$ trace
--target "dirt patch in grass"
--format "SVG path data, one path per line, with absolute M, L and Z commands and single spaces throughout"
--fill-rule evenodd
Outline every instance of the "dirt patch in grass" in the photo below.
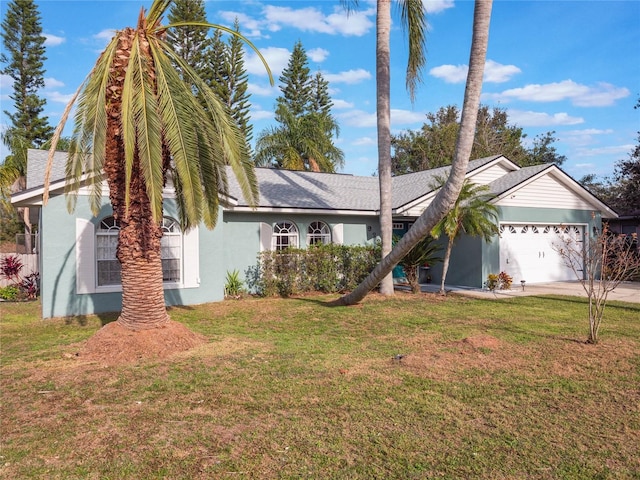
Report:
M 105 325 L 83 344 L 77 354 L 80 359 L 111 365 L 125 364 L 143 360 L 164 358 L 180 352 L 184 352 L 207 342 L 205 337 L 193 332 L 179 322 L 171 321 L 159 328 L 135 331 L 125 328 L 116 321 Z

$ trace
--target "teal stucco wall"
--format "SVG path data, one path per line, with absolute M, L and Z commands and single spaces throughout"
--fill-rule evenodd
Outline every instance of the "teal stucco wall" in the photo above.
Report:
M 465 286 L 475 288 L 482 288 L 487 277 L 491 273 L 499 273 L 500 261 L 499 236 L 494 237 L 492 241 L 486 242 L 479 238 L 462 235 L 455 242 L 447 275 L 446 283 L 455 286 Z M 499 207 L 499 222 L 504 223 L 563 224 L 578 224 L 587 225 L 587 231 L 593 236 L 594 228 L 600 231 L 602 222 L 600 213 L 584 210 L 569 210 L 541 208 L 507 207 Z M 433 283 L 440 283 L 442 276 L 442 264 L 440 263 L 433 268 L 431 272 Z M 438 242 L 445 248 L 447 239 L 445 237 Z
M 260 250 L 260 226 L 262 222 L 272 225 L 281 221 L 289 221 L 296 224 L 299 234 L 299 246 L 304 247 L 307 241 L 307 230 L 311 222 L 318 221 L 325 222 L 333 231 L 334 225 L 343 224 L 343 245 L 361 245 L 373 242 L 379 234 L 378 217 L 370 217 L 277 213 L 256 213 L 224 211 L 224 253 L 225 277 L 227 272 L 238 271 L 241 279 L 246 282 L 253 277 L 258 261 L 258 257 Z
M 41 294 L 43 318 L 96 314 L 121 310 L 121 292 L 101 292 L 81 294 L 76 293 L 76 234 L 75 217 L 88 218 L 96 227 L 100 219 L 110 215 L 112 210 L 109 204 L 102 207 L 98 217 L 93 217 L 86 197 L 80 195 L 74 215 L 68 213 L 64 196 L 60 195 L 51 198 L 47 206 L 43 207 L 40 224 L 41 232 Z M 200 284 L 195 288 L 165 289 L 165 304 L 170 305 L 188 305 L 220 300 L 224 298 L 224 280 L 223 229 L 221 222 L 214 230 L 207 230 L 203 225 L 198 228 L 199 244 L 199 272 Z M 177 218 L 176 206 L 174 200 L 165 200 L 165 215 Z

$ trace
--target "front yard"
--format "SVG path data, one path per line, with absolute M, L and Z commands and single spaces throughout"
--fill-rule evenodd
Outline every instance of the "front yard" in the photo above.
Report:
M 601 478 L 640 479 L 640 304 L 608 304 L 598 346 L 584 344 L 588 329 L 585 300 L 567 297 L 523 297 L 500 301 L 399 294 L 391 301 L 373 295 L 356 307 L 327 308 L 322 302 L 333 296 L 290 299 L 250 299 L 171 309 L 171 317 L 209 340 L 203 346 L 165 359 L 116 365 L 76 357 L 82 342 L 113 316 L 39 321 L 37 303 L 0 303 L 2 353 L 0 478 L 95 479 L 379 478 L 586 479 Z

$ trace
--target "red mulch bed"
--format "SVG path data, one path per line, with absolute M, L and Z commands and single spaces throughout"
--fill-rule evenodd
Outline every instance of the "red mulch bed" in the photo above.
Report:
M 174 354 L 188 350 L 208 342 L 204 336 L 194 333 L 181 323 L 170 321 L 161 327 L 152 329 L 134 331 L 126 328 L 116 321 L 106 325 L 94 334 L 82 347 L 77 356 L 82 359 L 110 365 L 131 363 L 143 360 L 164 358 Z

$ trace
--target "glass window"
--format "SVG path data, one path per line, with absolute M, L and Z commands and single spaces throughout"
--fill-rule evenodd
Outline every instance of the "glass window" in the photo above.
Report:
M 119 227 L 114 217 L 107 217 L 100 222 L 97 231 L 96 237 L 97 286 L 121 285 L 121 267 L 116 255 Z M 181 282 L 182 250 L 182 234 L 179 224 L 172 218 L 164 217 L 162 225 L 163 235 L 161 242 L 161 257 L 164 282 Z
M 118 241 L 119 226 L 113 217 L 107 217 L 101 221 L 97 229 L 96 240 L 97 282 L 97 286 L 117 285 L 121 284 L 121 269 L 120 264 L 116 257 L 116 252 Z
M 307 244 L 310 245 L 323 244 L 327 244 L 331 243 L 331 233 L 328 225 L 323 222 L 315 221 L 310 224 L 308 228 L 307 235 Z
M 181 282 L 182 250 L 182 233 L 179 224 L 173 218 L 164 217 L 162 226 L 163 232 L 163 236 L 161 240 L 161 253 L 163 276 L 163 282 Z
M 287 221 L 275 223 L 273 228 L 272 245 L 272 250 L 283 250 L 287 248 L 297 248 L 299 244 L 298 241 L 298 229 L 294 223 Z

